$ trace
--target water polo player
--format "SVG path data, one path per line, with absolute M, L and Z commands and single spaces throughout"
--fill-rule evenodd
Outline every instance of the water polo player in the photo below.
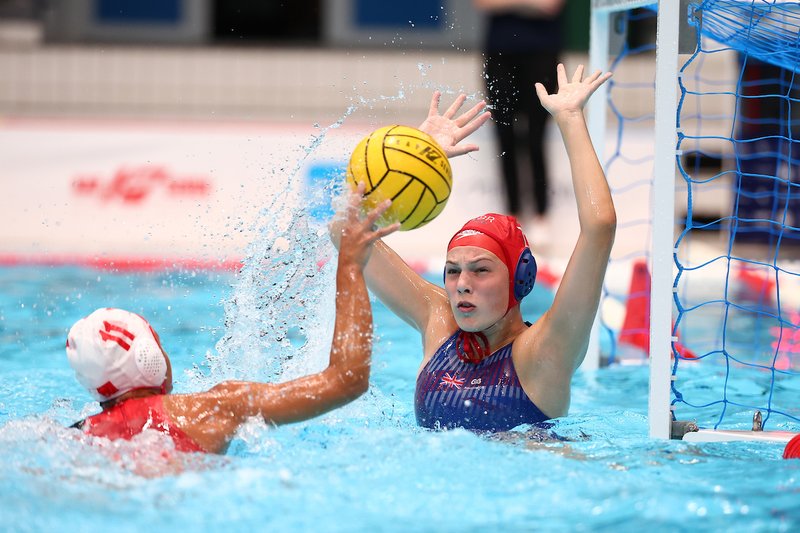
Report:
M 535 88 L 542 105 L 552 115 L 561 132 L 570 163 L 578 211 L 580 234 L 551 307 L 532 325 L 523 321 L 518 302 L 531 291 L 536 273 L 535 259 L 515 218 L 491 213 L 469 221 L 448 243 L 443 289 L 421 278 L 384 242 L 378 241 L 364 272 L 369 286 L 388 307 L 422 334 L 423 358 L 417 379 L 415 405 L 418 424 L 431 428 L 461 427 L 477 431 L 504 431 L 522 424 L 533 424 L 568 414 L 571 378 L 585 356 L 616 227 L 616 215 L 608 185 L 590 139 L 583 114 L 584 103 L 610 75 L 597 72 L 584 79 L 582 65 L 569 80 L 562 64 L 558 66 L 558 91 L 549 95 L 540 83 Z M 475 117 L 474 109 L 457 118 L 452 106 L 441 117 L 432 105 L 431 114 L 420 127 L 440 143 L 449 157 L 466 152 L 454 145 L 477 128 L 463 117 Z
M 75 323 L 68 335 L 66 348 L 69 361 L 79 380 L 101 404 L 102 412 L 78 422 L 75 426 L 88 434 L 113 439 L 130 439 L 148 429 L 168 434 L 179 451 L 224 453 L 239 426 L 250 417 L 260 417 L 269 424 L 281 424 L 304 420 L 321 414 L 352 401 L 367 390 L 372 342 L 372 313 L 362 271 L 376 240 L 398 229 L 399 224 L 375 230 L 374 223 L 391 203 L 386 201 L 361 220 L 357 214 L 363 187 L 352 197 L 342 229 L 336 279 L 336 317 L 329 366 L 322 372 L 279 384 L 232 381 L 220 383 L 206 392 L 172 395 L 172 367 L 157 335 L 143 317 L 120 309 L 100 309 Z

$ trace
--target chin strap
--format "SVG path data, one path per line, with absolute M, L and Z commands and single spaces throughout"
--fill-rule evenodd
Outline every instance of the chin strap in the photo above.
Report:
M 490 354 L 488 338 L 481 332 L 471 332 L 459 331 L 456 341 L 456 353 L 460 360 L 466 363 L 477 364 Z

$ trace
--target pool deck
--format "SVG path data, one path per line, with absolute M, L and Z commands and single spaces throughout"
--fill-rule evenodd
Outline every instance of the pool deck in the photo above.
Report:
M 13 230 L 0 237 L 0 260 L 10 264 L 16 261 L 152 264 L 177 262 L 231 265 L 243 257 L 249 242 L 258 238 L 259 211 L 284 190 L 295 188 L 287 201 L 301 204 L 310 190 L 308 179 L 315 169 L 341 166 L 360 137 L 374 128 L 393 122 L 416 125 L 424 118 L 432 90 L 444 91 L 443 106 L 460 90 L 480 99 L 483 89 L 481 55 L 459 51 L 265 49 L 50 45 L 0 44 L 0 69 L 5 73 L 0 88 L 0 163 L 4 176 L 0 197 L 0 224 Z M 417 268 L 438 270 L 443 261 L 445 241 L 469 218 L 489 211 L 505 211 L 497 150 L 490 124 L 473 136 L 481 151 L 452 160 L 455 188 L 443 215 L 422 229 L 390 236 L 387 241 Z M 547 138 L 551 177 L 551 208 L 544 227 L 534 227 L 528 213 L 522 221 L 539 261 L 556 272 L 563 270 L 579 231 L 566 154 L 552 123 Z M 636 186 L 617 201 L 619 228 L 613 257 L 628 257 L 646 249 L 647 227 L 629 222 L 648 218 L 649 188 Z M 642 56 L 615 73 L 615 80 L 639 79 L 653 68 L 651 58 Z M 622 112 L 638 114 L 652 103 L 640 94 L 624 98 Z M 567 69 L 588 61 L 586 54 L 566 54 Z M 652 150 L 652 140 L 647 134 L 636 139 L 642 150 Z M 646 179 L 648 172 L 630 171 L 627 175 Z
M 216 261 L 225 264 L 242 258 L 250 241 L 259 238 L 259 221 L 266 217 L 260 211 L 277 198 L 299 209 L 325 182 L 310 179 L 320 169 L 344 167 L 353 145 L 376 124 L 355 120 L 334 129 L 287 123 L 189 123 L 181 122 L 15 117 L 0 122 L 0 142 L 9 149 L 4 155 L 4 171 L 9 175 L 0 198 L 0 224 L 15 229 L 0 240 L 0 256 L 6 262 L 77 262 L 96 265 L 102 256 L 135 265 L 162 259 L 210 265 Z M 472 136 L 480 151 L 453 159 L 454 189 L 443 214 L 423 228 L 387 237 L 388 243 L 414 266 L 443 263 L 445 241 L 468 219 L 484 213 L 505 211 L 499 161 L 491 124 Z M 550 127 L 547 147 L 551 169 L 551 208 L 544 228 L 533 226 L 530 210 L 521 220 L 537 256 L 548 261 L 566 261 L 577 236 L 577 218 L 566 155 L 555 127 Z M 322 139 L 318 146 L 306 149 L 316 134 Z

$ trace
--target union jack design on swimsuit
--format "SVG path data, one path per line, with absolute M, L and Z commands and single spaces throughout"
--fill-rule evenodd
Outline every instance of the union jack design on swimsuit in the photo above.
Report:
M 459 427 L 478 432 L 489 431 L 506 431 L 522 424 L 540 424 L 549 419 L 530 399 L 522 388 L 512 360 L 512 342 L 477 363 L 465 362 L 458 356 L 457 341 L 460 330 L 443 343 L 417 376 L 415 399 L 415 416 L 420 426 L 432 429 L 447 429 Z
M 444 386 L 450 388 L 461 389 L 464 384 L 466 380 L 458 377 L 457 373 L 453 373 L 451 377 L 450 373 L 445 373 L 440 382 L 440 386 Z

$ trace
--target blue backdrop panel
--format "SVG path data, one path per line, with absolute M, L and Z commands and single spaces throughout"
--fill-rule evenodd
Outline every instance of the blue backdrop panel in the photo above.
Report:
M 366 28 L 372 27 L 391 28 L 408 28 L 410 23 L 418 28 L 435 29 L 442 27 L 445 12 L 444 0 L 408 0 L 401 2 L 380 2 L 373 0 L 355 0 L 355 26 Z
M 110 23 L 138 23 L 175 24 L 182 20 L 182 0 L 96 0 L 94 12 L 96 21 Z

